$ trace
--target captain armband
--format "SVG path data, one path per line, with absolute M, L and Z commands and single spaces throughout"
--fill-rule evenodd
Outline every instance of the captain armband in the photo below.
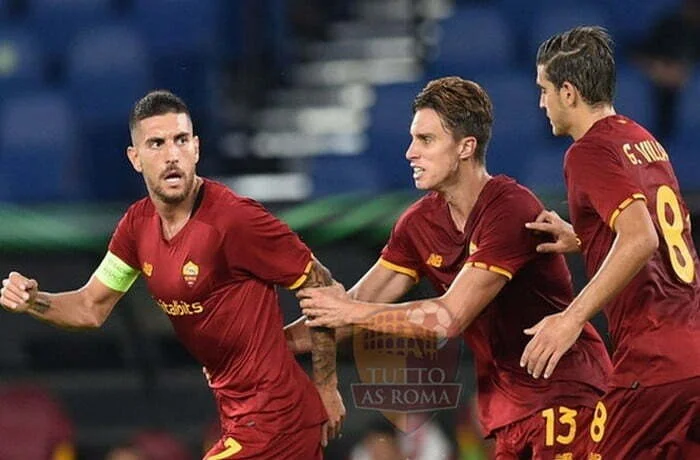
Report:
M 127 292 L 139 275 L 140 271 L 123 262 L 119 257 L 108 251 L 103 260 L 95 272 L 95 277 L 108 287 L 119 292 Z

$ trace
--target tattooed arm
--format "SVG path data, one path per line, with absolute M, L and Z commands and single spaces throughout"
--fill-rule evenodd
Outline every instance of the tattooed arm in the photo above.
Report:
M 322 327 L 315 327 L 310 330 L 313 374 L 314 382 L 324 403 L 329 419 L 324 428 L 322 444 L 327 445 L 327 439 L 332 439 L 338 435 L 345 415 L 345 409 L 341 398 L 337 390 L 338 381 L 336 370 L 336 344 L 335 329 Z M 314 257 L 313 263 L 305 281 L 299 288 L 313 288 L 331 286 L 333 281 L 330 271 L 325 267 Z
M 69 329 L 91 329 L 100 327 L 109 315 L 117 301 L 123 296 L 123 292 L 118 292 L 107 287 L 94 276 L 90 278 L 87 284 L 78 290 L 53 294 L 39 291 L 38 281 L 30 279 L 16 272 L 12 272 L 2 282 L 2 288 L 0 292 L 0 304 L 8 310 L 19 313 L 25 312 L 38 319 L 56 326 Z

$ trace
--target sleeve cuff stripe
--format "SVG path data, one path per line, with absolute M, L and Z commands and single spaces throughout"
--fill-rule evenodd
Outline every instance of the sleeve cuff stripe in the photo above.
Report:
M 418 274 L 415 270 L 398 265 L 390 262 L 380 257 L 379 261 L 380 265 L 384 266 L 384 267 L 393 271 L 407 275 L 413 278 L 416 283 L 420 280 Z
M 464 265 L 468 266 L 481 269 L 490 271 L 496 273 L 505 277 L 509 280 L 513 279 L 513 274 L 507 270 L 504 269 L 497 266 L 491 265 L 481 262 L 468 262 Z
M 310 260 L 307 264 L 302 275 L 291 285 L 287 288 L 290 290 L 294 290 L 300 287 L 306 280 L 311 269 L 314 260 Z
M 641 193 L 636 193 L 629 197 L 619 204 L 615 211 L 612 214 L 609 220 L 609 227 L 614 230 L 614 225 L 617 218 L 621 212 L 633 202 L 637 200 L 647 201 L 645 196 Z

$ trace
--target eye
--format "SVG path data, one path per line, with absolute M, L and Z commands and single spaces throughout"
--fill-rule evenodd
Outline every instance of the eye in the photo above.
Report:
M 189 139 L 189 138 L 185 136 L 181 136 L 176 139 L 176 143 L 179 145 L 184 145 L 188 143 Z
M 163 141 L 160 139 L 153 139 L 155 140 L 151 140 L 148 145 L 150 149 L 151 148 L 158 148 L 163 145 Z

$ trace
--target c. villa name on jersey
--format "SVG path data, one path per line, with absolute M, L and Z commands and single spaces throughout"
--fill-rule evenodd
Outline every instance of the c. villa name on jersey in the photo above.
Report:
M 171 316 L 177 316 L 192 315 L 202 313 L 204 309 L 202 304 L 199 301 L 191 304 L 187 302 L 176 300 L 170 302 L 166 302 L 157 298 L 156 301 L 160 308 L 167 314 Z
M 663 146 L 658 141 L 652 140 L 646 140 L 641 142 L 633 144 L 627 143 L 623 145 L 623 150 L 630 162 L 634 165 L 641 165 L 643 162 L 640 156 L 648 163 L 659 161 L 669 161 L 669 157 Z

